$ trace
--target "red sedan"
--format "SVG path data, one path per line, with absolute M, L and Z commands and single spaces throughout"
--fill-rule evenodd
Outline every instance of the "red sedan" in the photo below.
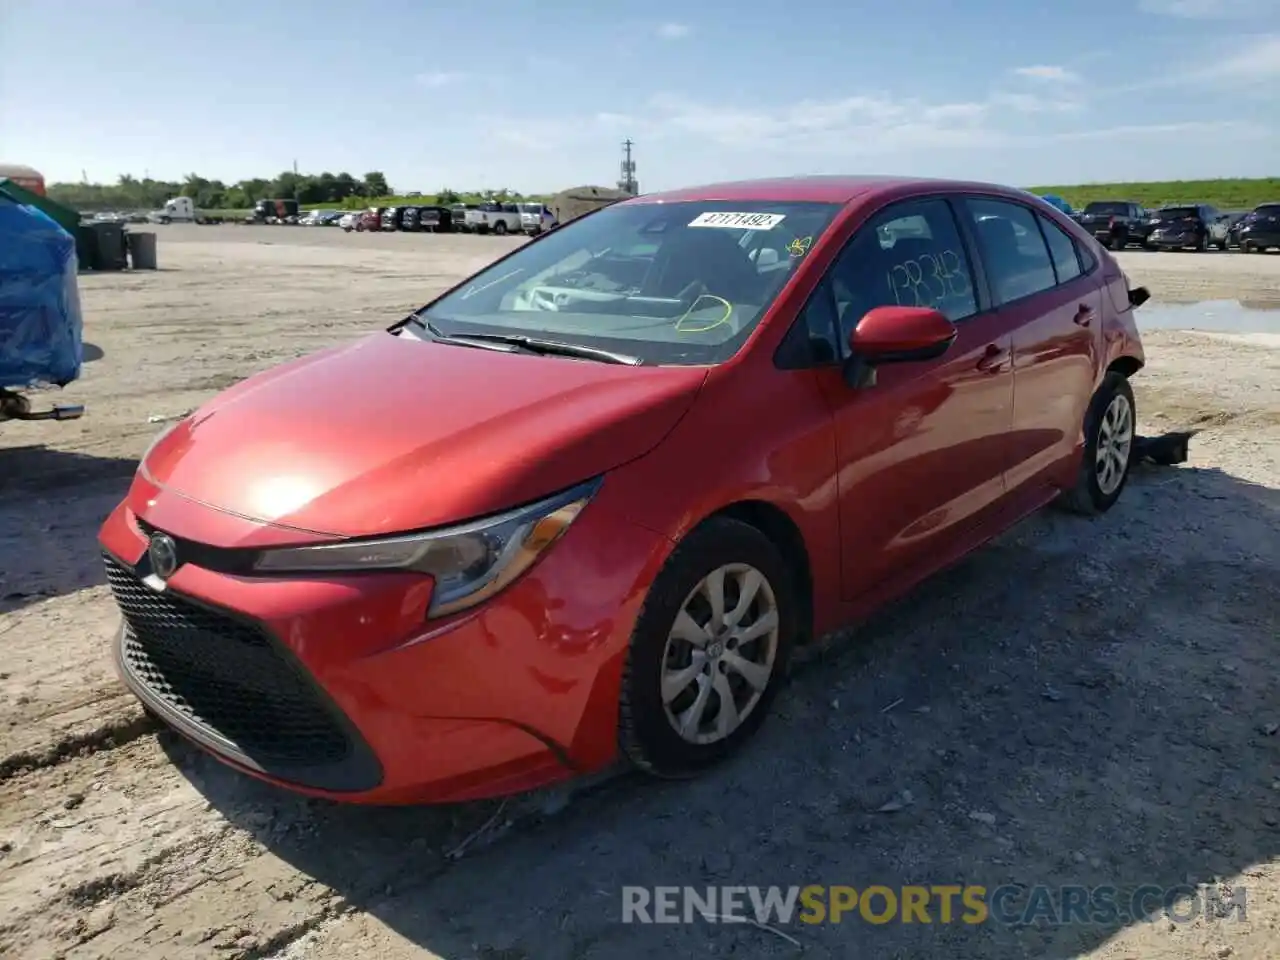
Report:
M 1146 297 L 1088 234 L 1045 202 L 1020 191 L 977 183 L 873 178 L 815 178 L 727 184 L 631 199 L 583 217 L 512 252 L 391 328 L 254 376 L 218 396 L 153 442 L 126 497 L 100 531 L 110 582 L 124 618 L 114 647 L 124 680 L 153 713 L 236 768 L 302 792 L 365 803 L 450 801 L 522 791 L 606 767 L 620 755 L 658 776 L 692 775 L 740 747 L 766 717 L 793 647 L 859 617 L 1053 500 L 1090 514 L 1109 510 L 1125 488 L 1136 416 L 1129 378 L 1144 365 L 1133 311 Z

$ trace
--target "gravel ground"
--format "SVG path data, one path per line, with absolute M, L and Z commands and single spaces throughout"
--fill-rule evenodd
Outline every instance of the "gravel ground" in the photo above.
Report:
M 1147 336 L 1149 366 L 1134 383 L 1145 430 L 1200 427 L 1189 465 L 1138 471 L 1118 508 L 1095 522 L 1044 512 L 850 634 L 825 642 L 797 671 L 773 718 L 742 757 L 696 782 L 660 785 L 630 776 L 508 803 L 404 810 L 351 809 L 295 798 L 234 774 L 149 722 L 111 674 L 106 644 L 115 619 L 92 538 L 158 425 L 248 374 L 384 324 L 519 241 L 469 237 L 345 235 L 333 229 L 159 227 L 161 271 L 82 278 L 91 362 L 65 399 L 89 405 L 82 422 L 0 426 L 0 957 L 45 958 L 441 958 L 497 960 L 728 956 L 1023 958 L 1274 958 L 1280 951 L 1280 687 L 1274 668 L 1280 609 L 1280 361 L 1275 340 L 1161 331 Z M 1086 925 L 794 924 L 778 935 L 746 924 L 625 925 L 619 922 L 624 885 L 955 883 L 1245 885 L 1248 919 L 1178 923 L 1159 917 Z M 1280 302 L 1280 257 L 1124 253 L 1125 268 L 1160 300 Z

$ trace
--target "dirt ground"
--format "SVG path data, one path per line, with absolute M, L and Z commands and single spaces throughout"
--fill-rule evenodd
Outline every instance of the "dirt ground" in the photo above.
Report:
M 1280 696 L 1274 647 L 1280 638 L 1280 352 L 1265 340 L 1160 331 L 1147 336 L 1149 365 L 1135 381 L 1144 429 L 1202 428 L 1186 466 L 1140 469 L 1116 510 L 1095 521 L 1042 513 L 850 634 L 828 640 L 798 668 L 772 719 L 743 756 L 694 783 L 656 784 L 628 775 L 507 803 L 392 810 L 350 808 L 297 799 L 233 773 L 148 721 L 112 675 L 106 644 L 116 620 L 95 548 L 94 533 L 159 427 L 238 379 L 294 356 L 384 325 L 518 241 L 468 237 L 352 235 L 325 229 L 160 227 L 159 273 L 86 276 L 81 284 L 92 360 L 66 397 L 89 406 L 79 423 L 3 425 L 0 436 L 0 957 L 101 958 L 572 960 L 696 956 L 886 958 L 1273 958 L 1280 954 Z M 788 938 L 745 924 L 622 925 L 622 885 L 950 884 L 1244 885 L 1248 918 L 1180 923 L 1154 916 L 1107 924 L 1021 927 L 863 923 L 787 927 Z M 1164 302 L 1222 298 L 1280 302 L 1280 257 L 1125 253 L 1125 268 Z

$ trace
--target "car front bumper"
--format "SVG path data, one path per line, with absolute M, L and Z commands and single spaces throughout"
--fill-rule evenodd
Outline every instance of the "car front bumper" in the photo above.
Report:
M 432 584 L 420 575 L 395 573 L 307 579 L 237 576 L 185 562 L 159 590 L 148 576 L 147 536 L 132 506 L 144 506 L 150 525 L 181 539 L 216 529 L 230 549 L 256 526 L 137 481 L 129 499 L 110 514 L 100 533 L 111 588 L 124 617 L 112 648 L 125 684 L 163 721 L 226 763 L 249 774 L 299 792 L 341 801 L 385 804 L 462 801 L 521 792 L 604 769 L 614 761 L 623 658 L 640 605 L 671 544 L 665 539 L 622 519 L 604 503 L 592 503 L 533 569 L 489 602 L 434 625 L 424 620 Z

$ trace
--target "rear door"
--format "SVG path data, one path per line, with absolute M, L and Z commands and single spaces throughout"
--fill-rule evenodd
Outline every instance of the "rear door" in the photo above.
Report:
M 1005 317 L 1012 340 L 1013 372 L 1013 411 L 1010 440 L 1012 462 L 1005 479 L 1011 500 L 1032 502 L 1043 497 L 1045 487 L 1071 483 L 1083 440 L 1083 419 L 1094 389 L 1101 349 L 1102 291 L 1096 269 L 1087 272 L 1074 240 L 1050 218 L 1021 203 L 1002 198 L 970 197 L 965 201 L 966 214 L 974 228 L 997 312 Z
M 941 197 L 901 201 L 890 205 L 859 227 L 820 285 L 806 310 L 828 309 L 842 356 L 848 353 L 849 334 L 869 309 L 886 305 L 930 306 L 941 311 L 957 325 L 958 338 L 945 355 L 933 361 L 884 365 L 876 370 L 876 384 L 862 390 L 849 389 L 835 367 L 825 371 L 821 383 L 833 411 L 839 467 L 838 486 L 844 596 L 852 600 L 886 581 L 909 580 L 943 562 L 980 516 L 1001 501 L 1009 458 L 1008 435 L 1013 394 L 1007 319 L 990 310 L 950 202 Z M 799 243 L 783 256 L 803 256 L 805 246 Z M 810 328 L 822 320 L 809 317 Z

